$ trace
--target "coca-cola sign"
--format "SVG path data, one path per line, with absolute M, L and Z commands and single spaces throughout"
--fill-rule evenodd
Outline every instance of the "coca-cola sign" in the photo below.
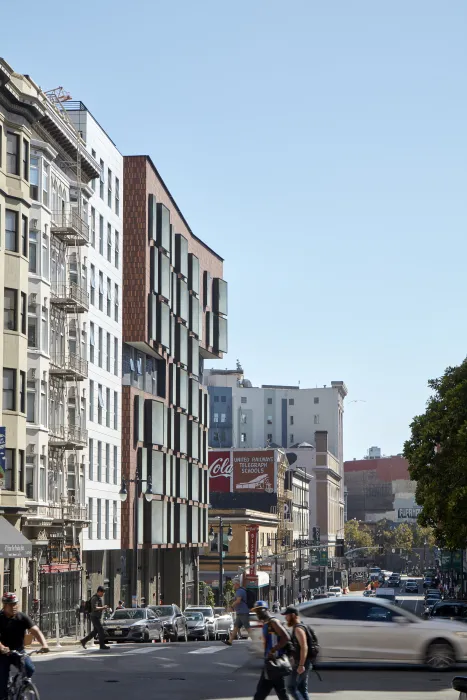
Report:
M 211 492 L 231 492 L 231 477 L 233 469 L 232 467 L 230 450 L 224 451 L 209 451 L 209 488 Z

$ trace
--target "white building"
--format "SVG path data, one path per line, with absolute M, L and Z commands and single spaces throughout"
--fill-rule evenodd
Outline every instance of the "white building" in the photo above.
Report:
M 86 496 L 90 523 L 82 541 L 90 588 L 108 578 L 105 551 L 120 549 L 120 504 L 119 493 L 121 481 L 121 362 L 122 340 L 121 298 L 122 290 L 123 174 L 123 158 L 114 144 L 82 102 L 66 102 L 67 113 L 85 142 L 87 150 L 100 165 L 100 177 L 92 182 L 89 204 L 90 247 L 88 252 L 89 308 L 88 358 L 89 362 L 88 389 L 88 473 L 86 483 Z M 94 582 L 93 573 L 98 577 Z

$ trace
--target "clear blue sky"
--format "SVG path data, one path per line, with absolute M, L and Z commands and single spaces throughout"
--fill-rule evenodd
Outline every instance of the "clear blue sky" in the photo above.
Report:
M 29 73 L 45 89 L 62 85 L 89 108 L 125 154 L 150 154 L 195 232 L 225 258 L 225 276 L 229 283 L 230 353 L 219 366 L 233 366 L 238 357 L 253 383 L 284 383 L 316 386 L 343 379 L 349 388 L 348 400 L 363 399 L 367 403 L 349 403 L 345 415 L 345 457 L 359 457 L 374 443 L 390 454 L 400 451 L 413 415 L 423 410 L 427 394 L 426 381 L 463 360 L 467 350 L 466 293 L 467 90 L 467 7 L 465 0 L 317 1 L 239 0 L 132 1 L 86 0 L 76 3 L 48 0 L 44 4 L 23 0 L 20 23 L 14 2 L 2 8 L 3 33 L 0 52 L 16 71 Z

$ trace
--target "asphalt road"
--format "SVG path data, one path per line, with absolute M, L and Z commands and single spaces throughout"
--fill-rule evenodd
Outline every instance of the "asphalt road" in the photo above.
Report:
M 125 644 L 112 646 L 109 652 L 91 649 L 84 651 L 79 649 L 35 658 L 37 668 L 35 679 L 43 700 L 115 700 L 126 700 L 133 697 L 156 698 L 160 700 L 212 700 L 230 699 L 249 700 L 253 697 L 262 662 L 251 658 L 248 641 L 242 641 L 229 648 L 219 642 L 195 642 L 168 644 L 138 645 Z M 457 693 L 449 689 L 453 674 L 414 669 L 379 668 L 381 669 L 328 667 L 321 670 L 322 682 L 312 673 L 310 681 L 311 700 L 327 698 L 332 700 L 457 700 Z

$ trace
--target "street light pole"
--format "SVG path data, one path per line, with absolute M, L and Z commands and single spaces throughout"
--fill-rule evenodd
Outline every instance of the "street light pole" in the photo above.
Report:
M 222 607 L 223 589 L 223 520 L 221 516 L 216 516 L 219 521 L 219 536 L 218 541 L 219 563 L 219 584 L 218 603 L 219 607 Z M 231 526 L 229 525 L 227 536 L 228 542 L 231 542 L 233 538 L 233 534 Z M 209 538 L 210 542 L 213 542 L 215 537 L 214 530 L 212 524 L 209 533 Z

